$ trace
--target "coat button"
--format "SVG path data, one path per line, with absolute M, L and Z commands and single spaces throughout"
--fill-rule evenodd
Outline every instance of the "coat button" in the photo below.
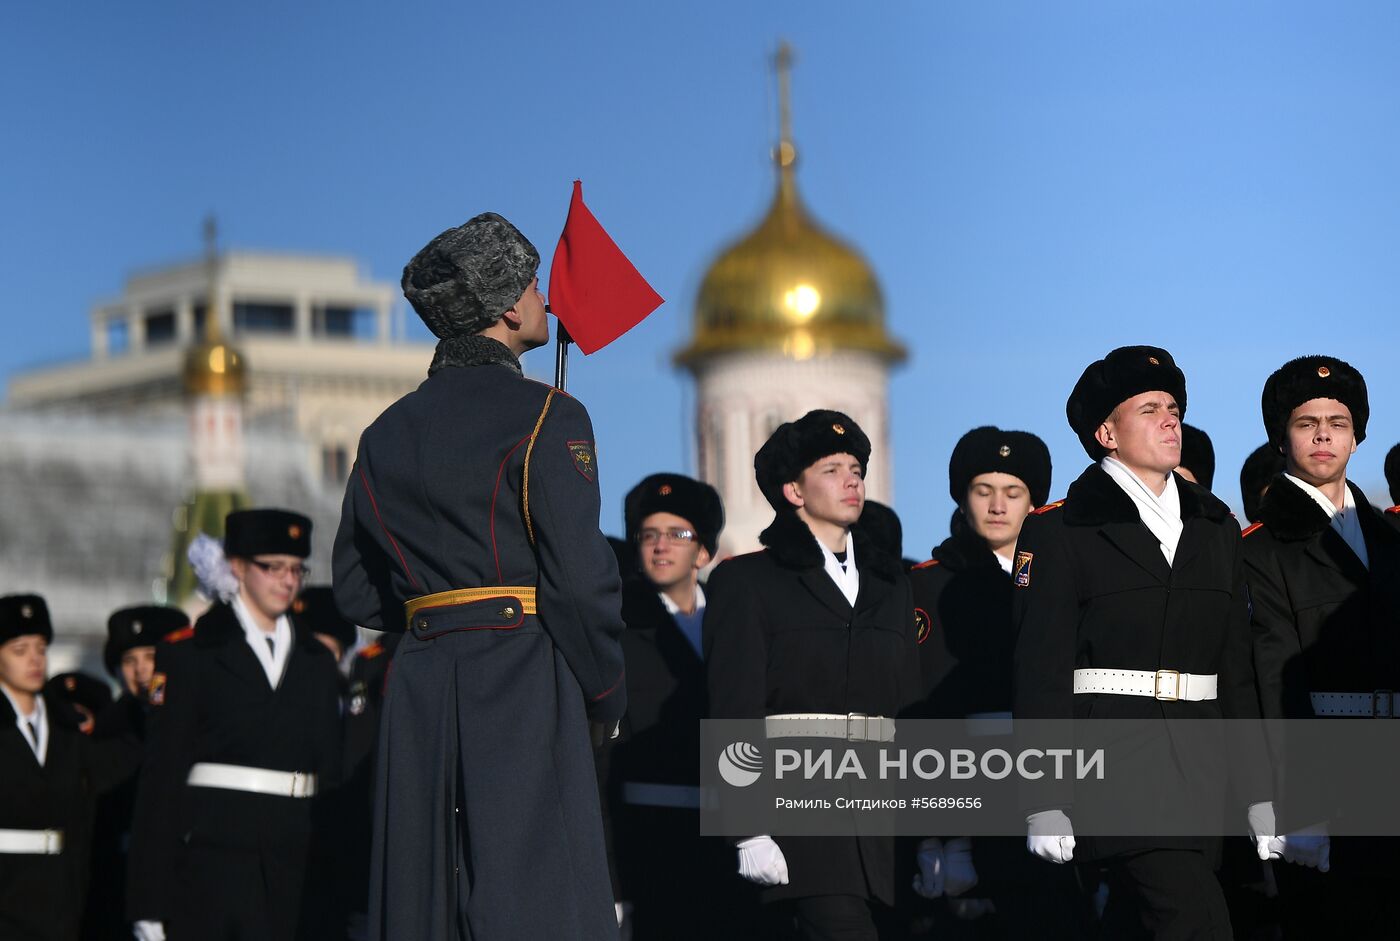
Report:
M 425 629 L 428 627 L 428 623 L 427 619 L 420 619 L 418 622 L 418 627 L 421 629 Z
M 499 612 L 500 617 L 508 620 L 514 618 L 516 613 L 514 608 L 508 605 Z

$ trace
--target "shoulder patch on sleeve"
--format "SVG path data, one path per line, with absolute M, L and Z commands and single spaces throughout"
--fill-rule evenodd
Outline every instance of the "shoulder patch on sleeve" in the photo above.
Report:
M 916 640 L 918 644 L 922 644 L 928 637 L 931 629 L 931 620 L 925 609 L 916 607 L 914 610 L 914 621 L 916 629 Z
M 154 672 L 148 683 L 148 703 L 153 706 L 160 706 L 164 704 L 167 682 L 166 673 Z
M 1031 512 L 1035 515 L 1041 515 L 1060 508 L 1065 503 L 1065 499 L 1060 499 L 1037 508 Z
M 1242 533 L 1242 537 L 1247 537 L 1258 530 L 1263 526 L 1263 522 L 1255 522 L 1246 528 Z
M 921 570 L 931 568 L 940 565 L 941 561 L 937 559 L 931 559 L 926 561 L 919 563 L 912 567 L 912 570 Z
M 1015 587 L 1026 588 L 1030 586 L 1031 568 L 1033 560 L 1033 553 L 1026 551 L 1017 551 L 1013 566 L 1013 575 Z
M 168 634 L 163 638 L 163 642 L 172 644 L 181 642 L 192 638 L 195 634 L 195 628 L 192 626 L 186 626 Z
M 595 481 L 597 474 L 593 442 L 584 440 L 574 440 L 566 442 L 575 468 L 589 483 Z

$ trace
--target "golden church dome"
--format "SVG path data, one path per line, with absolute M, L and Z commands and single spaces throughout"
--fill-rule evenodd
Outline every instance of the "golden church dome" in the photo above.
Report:
M 690 367 L 711 355 L 754 350 L 777 352 L 798 360 L 841 350 L 870 351 L 892 363 L 905 359 L 906 350 L 886 333 L 883 298 L 872 269 L 856 251 L 820 228 L 807 212 L 797 194 L 793 172 L 795 152 L 786 140 L 779 148 L 779 187 L 769 212 L 756 229 L 721 254 L 701 283 L 694 317 L 695 334 L 690 345 L 676 355 L 677 362 Z
M 904 360 L 906 349 L 886 333 L 883 298 L 872 269 L 856 251 L 822 229 L 808 213 L 797 194 L 795 179 L 796 149 L 791 135 L 790 82 L 792 49 L 784 42 L 775 56 L 780 106 L 780 142 L 774 153 L 778 171 L 778 190 L 768 213 L 756 229 L 723 252 L 702 280 L 694 315 L 695 331 L 692 342 L 675 356 L 679 364 L 692 368 L 711 356 L 744 351 L 765 351 L 801 360 L 838 351 L 865 351 L 892 363 Z
M 187 351 L 183 371 L 184 387 L 188 395 L 242 396 L 246 385 L 246 370 L 244 360 L 240 352 L 223 338 L 219 300 L 220 296 L 219 281 L 220 260 L 217 245 L 217 226 L 212 215 L 204 220 L 205 260 L 208 280 L 203 337 Z
M 244 361 L 238 350 L 218 337 L 216 331 L 211 331 L 212 335 L 187 350 L 183 372 L 184 387 L 189 395 L 235 396 L 243 394 L 246 378 Z

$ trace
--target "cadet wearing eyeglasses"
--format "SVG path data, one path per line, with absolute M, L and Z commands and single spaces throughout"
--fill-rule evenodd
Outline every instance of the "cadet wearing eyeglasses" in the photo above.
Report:
M 599 762 L 610 765 L 604 783 L 614 835 L 615 889 L 620 909 L 630 911 L 635 938 L 682 938 L 725 936 L 702 921 L 719 903 L 708 885 L 719 871 L 719 841 L 702 842 L 698 837 L 699 721 L 706 715 L 701 635 L 707 600 L 698 576 L 711 561 L 725 517 L 718 492 L 707 484 L 679 474 L 661 473 L 646 477 L 627 494 L 624 505 L 625 526 L 636 550 L 637 566 L 624 581 L 622 613 L 627 628 L 622 637 L 629 707 L 618 743 Z
M 300 591 L 310 550 L 311 520 L 284 510 L 260 509 L 233 512 L 226 519 L 224 549 L 237 588 L 200 618 L 194 628 L 169 634 L 159 645 L 149 688 L 149 748 L 139 783 L 130 857 L 128 912 L 142 941 L 165 938 L 290 939 L 298 934 L 315 795 L 329 787 L 340 757 L 339 675 L 330 652 L 308 631 L 292 623 L 287 613 Z

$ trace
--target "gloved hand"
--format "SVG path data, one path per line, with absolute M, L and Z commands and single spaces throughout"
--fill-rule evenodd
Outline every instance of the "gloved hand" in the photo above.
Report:
M 1327 872 L 1330 868 L 1330 836 L 1325 822 L 1303 828 L 1299 831 L 1275 838 L 1271 843 L 1271 847 L 1279 850 L 1286 861 Z
M 618 738 L 620 734 L 620 721 L 611 723 L 589 721 L 589 727 L 591 744 L 595 749 L 601 747 L 604 743 Z
M 163 923 L 159 921 L 143 920 L 133 923 L 133 935 L 136 941 L 165 941 L 165 933 Z
M 944 848 L 941 840 L 937 838 L 926 838 L 920 842 L 916 858 L 919 870 L 913 875 L 913 890 L 923 898 L 934 899 L 940 898 L 944 893 L 945 872 L 944 865 Z
M 779 846 L 768 835 L 759 835 L 737 843 L 739 876 L 762 886 L 770 886 L 789 883 L 789 876 L 786 860 Z
M 615 905 L 615 912 L 619 929 L 618 936 L 619 941 L 631 941 L 633 931 L 632 916 L 634 909 L 633 903 L 626 901 L 617 901 Z
M 1275 816 L 1272 801 L 1251 804 L 1247 811 L 1247 817 L 1249 832 L 1254 841 L 1258 857 L 1262 861 L 1282 858 L 1281 851 L 1271 848 L 1276 836 Z
M 1071 824 L 1069 819 L 1060 809 L 1034 813 L 1027 817 L 1028 831 L 1027 847 L 1030 852 L 1041 858 L 1054 863 L 1064 863 L 1072 860 L 1075 841 Z
M 968 837 L 959 837 L 947 841 L 944 846 L 945 878 L 945 893 L 951 897 L 960 896 L 975 886 L 979 880 L 973 864 L 972 857 L 972 840 Z

